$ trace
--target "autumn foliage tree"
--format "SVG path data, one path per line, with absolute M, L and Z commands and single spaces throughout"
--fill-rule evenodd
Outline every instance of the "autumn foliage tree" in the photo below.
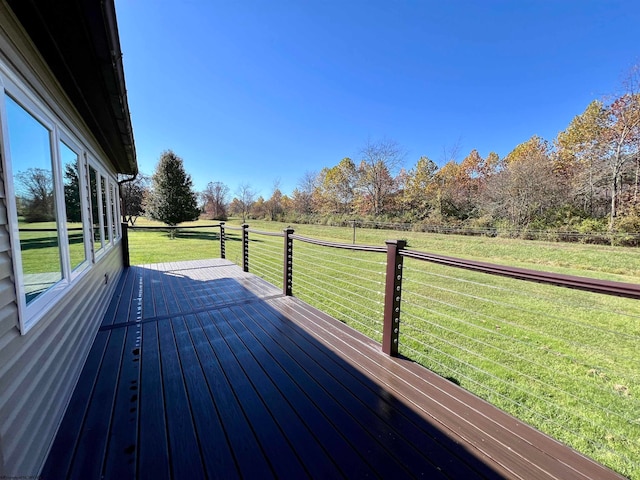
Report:
M 404 158 L 404 153 L 397 142 L 389 140 L 382 140 L 377 142 L 367 141 L 361 152 L 361 159 L 358 169 L 358 186 L 362 193 L 365 207 L 363 210 L 376 216 L 385 213 L 385 204 L 395 192 L 396 183 L 393 174 L 400 166 Z

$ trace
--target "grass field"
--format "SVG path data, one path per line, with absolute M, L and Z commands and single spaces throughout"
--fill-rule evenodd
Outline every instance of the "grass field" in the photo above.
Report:
M 24 223 L 19 223 L 22 262 L 24 273 L 29 274 L 61 271 L 61 266 L 59 242 L 55 222 L 41 222 L 28 224 Z M 85 252 L 82 231 L 69 230 L 68 234 L 71 268 L 73 269 L 85 260 Z M 71 223 L 67 226 L 71 229 L 82 228 L 82 223 Z M 51 231 L 33 231 L 33 229 L 42 230 L 47 229 Z
M 629 477 L 640 480 L 640 359 L 637 348 L 640 337 L 640 302 L 497 277 L 405 259 L 400 352 L 512 414 Z M 405 238 L 412 249 L 502 264 L 635 283 L 640 279 L 640 251 L 631 248 L 373 230 L 357 230 L 357 242 L 381 246 L 387 238 Z M 385 255 L 329 249 L 296 241 L 294 245 L 294 294 L 375 339 L 380 341 L 385 264 Z M 217 228 L 180 231 L 174 241 L 164 232 L 130 231 L 131 259 L 134 264 L 220 256 Z M 250 270 L 278 286 L 282 283 L 282 238 L 250 234 Z M 352 229 L 296 225 L 296 234 L 351 244 Z M 241 264 L 240 231 L 227 230 L 227 258 Z M 251 222 L 252 230 L 281 231 L 286 225 L 273 222 Z

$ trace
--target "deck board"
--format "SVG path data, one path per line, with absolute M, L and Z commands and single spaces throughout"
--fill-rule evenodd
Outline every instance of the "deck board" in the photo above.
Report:
M 284 297 L 278 289 L 222 259 L 130 267 L 121 278 L 43 471 L 43 478 L 298 478 L 459 478 L 604 479 L 621 477 L 500 411 L 448 381 L 403 358 L 385 357 L 377 343 L 293 297 Z

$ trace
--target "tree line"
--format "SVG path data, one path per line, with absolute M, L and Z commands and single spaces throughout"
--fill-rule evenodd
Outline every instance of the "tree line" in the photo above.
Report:
M 434 160 L 421 156 L 411 168 L 403 168 L 405 157 L 402 147 L 393 140 L 367 141 L 355 160 L 348 157 L 318 172 L 306 172 L 290 195 L 283 194 L 276 181 L 269 197 L 258 196 L 248 183 L 241 185 L 231 196 L 229 187 L 221 182 L 210 182 L 202 193 L 191 192 L 191 206 L 195 202 L 199 213 L 210 219 L 224 220 L 230 215 L 240 215 L 244 220 L 254 218 L 286 221 L 298 223 L 359 219 L 418 224 L 525 230 L 569 230 L 589 233 L 612 231 L 640 233 L 640 67 L 630 71 L 621 94 L 602 100 L 595 100 L 551 141 L 535 135 L 515 148 L 504 158 L 493 152 L 484 157 L 474 148 L 461 161 L 457 157 L 457 148 L 450 149 L 440 168 Z M 134 181 L 123 183 L 124 212 L 129 220 L 145 211 L 153 217 L 157 209 L 152 200 L 160 185 L 157 171 L 151 179 L 140 177 Z M 138 198 L 137 203 L 125 199 L 129 196 Z

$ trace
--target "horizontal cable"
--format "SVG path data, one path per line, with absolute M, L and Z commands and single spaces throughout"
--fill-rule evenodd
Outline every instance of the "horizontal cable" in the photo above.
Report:
M 563 337 L 557 336 L 558 330 L 554 330 L 554 335 L 548 334 L 539 330 L 520 323 L 509 321 L 504 318 L 486 314 L 478 311 L 465 308 L 458 305 L 433 298 L 413 291 L 414 290 L 405 289 L 407 295 L 414 295 L 432 305 L 435 303 L 461 311 L 477 317 L 485 318 L 492 321 L 500 323 L 504 326 L 507 325 L 510 327 L 529 332 L 539 336 L 544 336 L 549 339 L 556 340 Z M 573 322 L 560 317 L 543 312 L 534 312 L 506 303 L 497 302 L 481 297 L 471 296 L 474 300 L 500 306 L 506 310 L 523 313 L 530 315 L 544 316 L 544 317 L 557 322 L 574 323 L 584 326 L 581 322 Z M 574 339 L 568 340 L 563 339 L 563 341 L 572 346 L 589 347 L 589 345 L 578 343 Z M 455 291 L 445 290 L 449 293 L 457 295 L 461 297 L 466 295 Z M 624 356 L 618 358 L 629 360 L 634 360 Z M 605 332 L 615 334 L 616 332 L 605 330 Z M 433 287 L 434 291 L 439 287 Z
M 487 299 L 438 286 L 418 281 L 407 276 L 403 278 L 403 282 L 412 282 L 429 289 L 438 290 L 483 301 L 515 310 L 522 311 L 527 311 L 514 304 Z M 602 333 L 607 333 L 627 337 L 636 340 L 640 340 L 640 336 L 633 335 L 608 329 L 585 323 L 560 317 L 554 317 L 556 320 L 574 324 L 575 325 L 598 331 Z M 476 285 L 482 286 L 491 289 L 500 289 L 505 290 L 512 295 L 520 296 L 524 292 L 521 290 L 512 290 L 476 282 L 472 282 Z M 439 275 L 439 277 L 455 281 L 463 282 L 466 281 L 455 277 L 445 276 Z M 535 297 L 541 300 L 548 301 L 548 298 L 540 297 Z M 633 319 L 637 317 L 634 315 L 626 315 Z M 430 272 L 419 272 L 430 276 Z M 599 311 L 610 313 L 603 309 L 599 309 Z M 531 292 L 527 289 L 527 296 Z M 574 307 L 577 305 L 567 305 Z M 618 314 L 625 315 L 623 312 Z M 582 305 L 580 308 L 584 308 Z
M 475 367 L 453 356 L 424 343 L 416 340 L 426 351 L 419 351 L 407 345 L 402 345 L 402 348 L 408 350 L 414 354 L 414 359 L 421 358 L 427 358 L 429 363 L 434 363 L 438 365 L 444 370 L 451 371 L 467 381 L 471 384 L 475 384 L 478 388 L 486 391 L 506 402 L 514 405 L 529 412 L 532 416 L 540 418 L 544 421 L 557 427 L 561 430 L 570 432 L 574 437 L 582 439 L 588 443 L 619 458 L 623 459 L 628 463 L 637 465 L 637 463 L 626 456 L 599 442 L 592 438 L 588 438 L 573 429 L 567 427 L 564 423 L 560 423 L 551 417 L 546 416 L 530 407 L 519 402 L 502 393 L 488 387 L 484 384 L 434 359 L 425 353 L 428 350 L 432 350 L 466 366 L 472 369 L 479 370 Z
M 412 316 L 421 324 L 425 323 L 452 334 L 457 338 L 462 338 L 466 339 L 472 343 L 482 345 L 503 355 L 518 359 L 522 362 L 538 367 L 538 371 L 542 370 L 551 373 L 555 376 L 561 376 L 569 379 L 576 383 L 576 379 L 557 370 L 510 351 L 504 351 L 497 346 L 486 342 L 458 331 L 433 322 L 429 322 L 403 309 L 403 317 Z M 579 396 L 542 380 L 498 362 L 492 357 L 485 356 L 470 350 L 464 350 L 469 353 L 478 356 L 483 359 L 519 374 L 532 381 L 544 386 L 549 390 L 561 392 L 574 399 L 576 402 L 602 409 L 613 415 L 628 421 L 632 420 L 608 409 L 608 407 L 586 402 Z M 412 328 L 424 334 L 435 335 L 428 333 L 411 323 L 407 323 L 405 319 L 403 323 L 403 332 L 406 336 L 406 328 Z M 453 316 L 439 313 L 440 312 L 428 311 L 431 313 L 468 325 L 469 324 Z M 605 394 L 611 394 L 609 390 L 598 388 L 599 391 Z M 634 399 L 633 403 L 638 404 L 638 401 Z M 490 330 L 486 330 L 490 333 L 496 333 Z M 586 382 L 581 381 L 580 384 L 584 385 Z M 509 337 L 506 337 L 507 340 L 513 340 Z M 592 384 L 587 386 L 593 388 Z
M 640 299 L 640 285 L 621 282 L 608 281 L 570 275 L 539 271 L 516 267 L 512 267 L 484 262 L 474 261 L 410 250 L 399 250 L 400 255 L 415 259 L 452 267 L 470 270 L 522 280 L 547 284 L 605 294 Z

